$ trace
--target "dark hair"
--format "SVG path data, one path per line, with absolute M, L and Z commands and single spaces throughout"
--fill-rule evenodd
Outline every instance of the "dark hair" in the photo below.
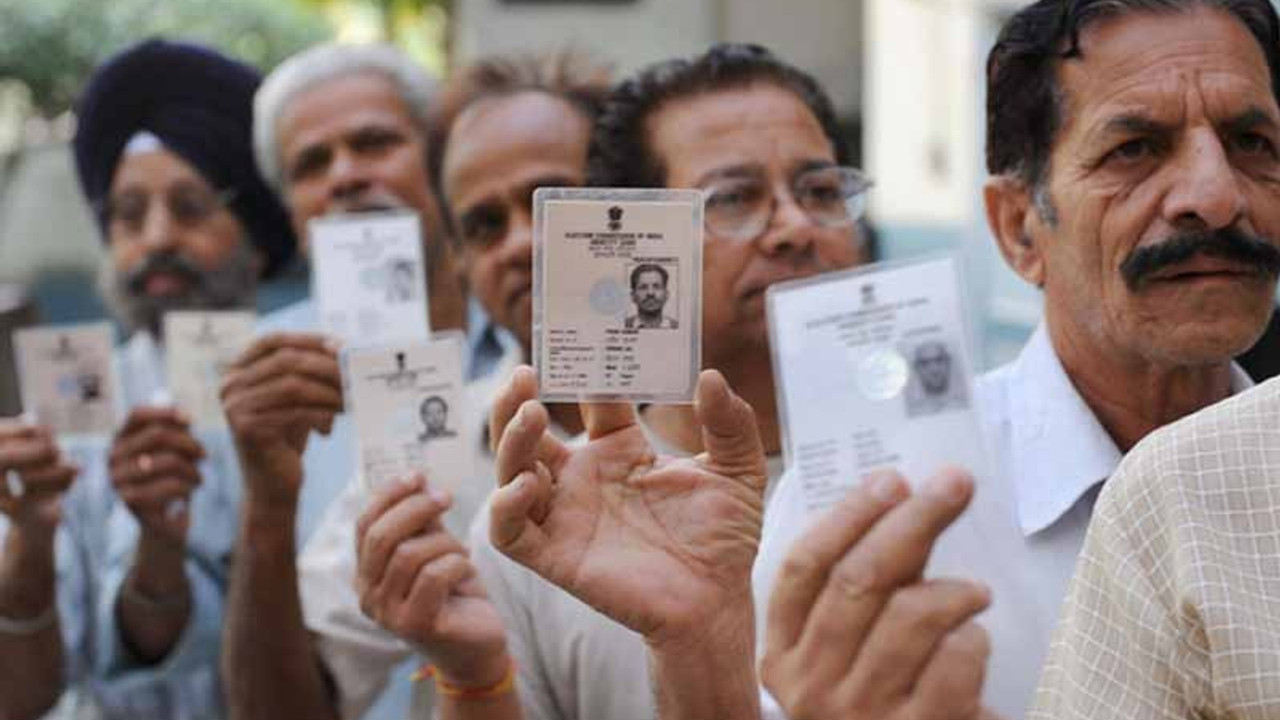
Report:
M 448 410 L 448 403 L 444 398 L 438 395 L 432 395 L 423 399 L 420 404 L 419 410 L 419 414 L 425 411 L 428 405 L 434 403 L 438 405 L 447 412 Z
M 622 83 L 610 94 L 596 123 L 589 152 L 588 185 L 607 187 L 662 187 L 665 183 L 665 167 L 649 148 L 646 120 L 667 102 L 722 90 L 742 88 L 759 83 L 773 84 L 796 95 L 814 114 L 832 145 L 837 163 L 849 163 L 849 149 L 841 133 L 832 101 L 812 76 L 782 61 L 762 46 L 743 44 L 718 44 L 692 60 L 679 59 L 656 63 Z
M 1134 13 L 1178 12 L 1198 6 L 1222 9 L 1243 23 L 1259 43 L 1269 66 L 1273 93 L 1280 101 L 1280 21 L 1269 0 L 1040 0 L 1016 13 L 1004 26 L 987 60 L 987 94 L 986 163 L 990 175 L 1013 174 L 1032 187 L 1040 184 L 1045 176 L 1055 135 L 1063 123 L 1065 99 L 1056 79 L 1059 61 L 1081 57 L 1080 35 L 1089 23 L 1110 17 Z
M 643 263 L 636 266 L 632 271 L 630 277 L 630 283 L 632 291 L 635 290 L 641 275 L 646 272 L 655 272 L 661 275 L 664 287 L 669 283 L 669 275 L 667 270 L 660 265 L 652 263 Z
M 582 112 L 589 122 L 594 123 L 611 88 L 610 69 L 581 52 L 567 49 L 552 53 L 488 57 L 475 61 L 451 75 L 442 88 L 432 107 L 428 122 L 427 142 L 428 169 L 432 185 L 451 235 L 456 235 L 443 186 L 443 163 L 451 132 L 457 119 L 468 107 L 485 98 L 506 96 L 528 91 L 542 92 L 565 101 Z

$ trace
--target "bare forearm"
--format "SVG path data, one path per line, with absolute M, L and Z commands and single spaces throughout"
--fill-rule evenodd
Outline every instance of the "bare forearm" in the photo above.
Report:
M 698 636 L 659 643 L 649 642 L 650 673 L 659 720 L 700 720 L 711 717 L 720 720 L 760 720 L 759 692 L 754 659 L 754 622 L 748 601 L 746 611 L 718 619 L 712 628 Z
M 338 715 L 303 619 L 297 579 L 293 513 L 255 513 L 248 502 L 238 539 L 224 629 L 223 672 L 232 720 L 271 720 L 282 717 L 336 720 Z
M 0 633 L 0 666 L 6 669 L 0 673 L 0 720 L 31 720 L 40 716 L 56 703 L 65 682 L 63 675 L 64 653 L 59 625 L 56 620 L 49 626 L 32 633 Z M 19 623 L 37 619 L 49 612 L 56 605 L 53 536 L 51 531 L 35 538 L 11 529 L 5 538 L 3 554 L 0 558 L 0 618 Z
M 190 586 L 185 570 L 185 552 L 182 546 L 165 544 L 145 536 L 140 542 L 134 564 L 122 587 L 116 602 L 116 610 L 123 641 L 139 659 L 148 664 L 159 662 L 169 655 L 187 626 L 191 611 L 191 597 Z

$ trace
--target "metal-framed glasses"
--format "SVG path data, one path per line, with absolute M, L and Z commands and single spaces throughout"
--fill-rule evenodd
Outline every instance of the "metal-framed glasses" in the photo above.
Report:
M 703 188 L 705 197 L 704 220 L 707 230 L 718 236 L 741 241 L 753 240 L 761 236 L 769 227 L 777 207 L 777 200 L 771 184 L 763 173 L 745 173 L 722 176 Z M 796 175 L 790 185 L 791 196 L 804 213 L 817 225 L 828 228 L 852 227 L 865 211 L 867 190 L 874 184 L 868 176 L 856 168 L 840 166 L 830 166 L 806 170 Z
M 107 199 L 102 209 L 108 225 L 118 226 L 128 233 L 135 235 L 140 234 L 145 227 L 154 195 L 158 195 L 170 217 L 177 225 L 186 228 L 194 228 L 204 223 L 212 216 L 232 203 L 237 195 L 234 189 L 216 191 L 190 184 L 178 184 L 161 193 L 150 193 L 140 190 L 128 190 Z

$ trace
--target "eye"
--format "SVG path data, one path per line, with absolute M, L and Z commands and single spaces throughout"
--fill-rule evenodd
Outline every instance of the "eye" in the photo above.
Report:
M 402 136 L 392 130 L 381 128 L 370 128 L 357 133 L 351 142 L 351 146 L 357 153 L 378 153 L 400 143 Z
M 1270 139 L 1260 133 L 1250 132 L 1244 132 L 1236 135 L 1232 141 L 1235 150 L 1247 155 L 1263 156 L 1273 158 L 1277 156 L 1276 148 Z
M 759 184 L 746 182 L 726 185 L 713 189 L 706 202 L 707 209 L 712 211 L 728 213 L 742 212 L 749 209 L 758 203 L 764 192 Z
M 502 236 L 506 230 L 507 220 L 506 213 L 499 209 L 491 207 L 480 207 L 465 213 L 461 220 L 459 229 L 463 240 L 466 244 L 478 247 L 484 247 L 494 242 Z
M 1118 162 L 1130 164 L 1143 160 L 1155 155 L 1158 149 L 1154 141 L 1148 138 L 1134 138 L 1123 143 L 1112 149 L 1103 159 L 1103 164 Z
M 300 181 L 317 175 L 323 171 L 330 161 L 331 153 L 327 148 L 311 148 L 298 155 L 289 167 L 288 176 L 291 181 Z

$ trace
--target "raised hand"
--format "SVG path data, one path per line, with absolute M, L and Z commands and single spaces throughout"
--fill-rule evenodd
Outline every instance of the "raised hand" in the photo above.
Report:
M 144 534 L 172 545 L 184 546 L 190 522 L 189 502 L 192 494 L 202 481 L 197 463 L 206 456 L 204 449 L 191 433 L 188 419 L 178 409 L 161 407 L 140 407 L 132 410 L 113 442 L 109 457 L 110 477 L 117 494 L 138 520 Z
M 329 340 L 317 334 L 277 333 L 260 338 L 236 361 L 223 378 L 221 398 L 245 473 L 246 491 L 249 500 L 286 505 L 296 504 L 302 481 L 302 457 L 309 435 L 313 430 L 326 435 L 331 429 L 335 415 L 343 410 L 342 384 L 336 351 Z
M 519 368 L 495 404 L 491 420 L 492 437 L 496 438 L 499 488 L 492 497 L 491 541 L 499 550 L 606 615 L 659 644 L 669 641 L 692 642 L 709 630 L 727 605 L 750 607 L 750 569 L 758 547 L 766 473 L 765 461 L 752 410 L 714 370 L 701 373 L 694 408 L 703 429 L 704 452 L 694 458 L 659 457 L 648 443 L 630 406 L 611 403 L 582 406 L 589 442 L 571 450 L 549 434 L 547 411 L 536 399 L 536 381 L 530 367 Z
M 60 501 L 75 479 L 78 470 L 63 459 L 52 434 L 48 429 L 30 424 L 18 419 L 0 419 L 0 512 L 7 516 L 13 525 L 20 528 L 30 527 L 51 530 L 56 527 L 61 518 Z
M 386 629 L 414 645 L 437 666 L 446 681 L 455 686 L 485 688 L 500 682 L 510 666 L 503 623 L 488 599 L 464 548 L 442 525 L 441 518 L 453 502 L 448 494 L 428 489 L 427 481 L 419 476 L 403 482 L 389 483 L 375 492 L 372 501 L 357 523 L 356 537 L 358 564 L 356 587 L 363 612 Z
M 911 496 L 905 482 L 894 473 L 873 474 L 795 543 L 779 573 L 770 600 L 761 675 L 766 686 L 792 720 L 962 720 L 988 716 L 980 703 L 989 645 L 985 631 L 970 620 L 990 603 L 989 591 L 976 583 L 959 580 L 923 580 L 922 573 L 936 539 L 964 510 L 972 495 L 972 479 L 958 471 L 944 471 L 927 483 L 923 491 Z

